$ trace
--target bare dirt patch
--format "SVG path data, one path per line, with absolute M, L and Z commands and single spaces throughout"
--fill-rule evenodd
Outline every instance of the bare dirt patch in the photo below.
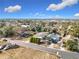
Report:
M 2 51 L 4 52 L 0 53 L 0 59 L 60 59 L 55 55 L 51 55 L 47 53 L 36 50 L 31 49 L 29 48 L 19 47 L 19 48 L 7 50 L 8 51 Z

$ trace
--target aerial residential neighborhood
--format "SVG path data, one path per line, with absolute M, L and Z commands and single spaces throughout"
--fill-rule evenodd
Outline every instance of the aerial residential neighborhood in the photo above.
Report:
M 0 0 L 0 59 L 79 59 L 79 0 Z
M 63 58 L 61 52 L 64 52 L 73 54 L 75 55 L 76 53 L 78 57 L 79 53 L 78 55 L 79 52 L 79 31 L 78 33 L 79 29 L 79 21 L 72 21 L 74 22 L 69 21 L 65 22 L 59 21 L 50 21 L 46 20 L 46 21 L 41 20 L 43 21 L 38 20 L 34 21 L 36 20 L 14 20 L 16 21 L 12 20 L 7 20 L 9 21 L 3 20 L 5 21 L 1 21 L 0 26 L 1 24 L 0 29 L 0 50 L 2 54 L 3 52 L 8 50 L 17 49 L 21 47 L 28 47 L 32 49 L 45 52 L 51 54 L 57 55 L 58 58 Z M 72 58 L 71 56 L 68 58 Z M 12 25 L 13 23 L 15 25 Z M 8 22 L 8 26 L 7 24 Z M 10 23 L 11 25 L 9 25 Z

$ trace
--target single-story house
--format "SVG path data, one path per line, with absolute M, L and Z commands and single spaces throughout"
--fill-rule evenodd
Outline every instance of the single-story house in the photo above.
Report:
M 21 27 L 28 28 L 26 27 L 30 27 L 30 25 L 21 25 Z
M 35 34 L 33 37 L 43 40 L 45 40 L 45 39 L 48 34 L 48 32 L 42 32 Z
M 51 34 L 50 34 L 46 37 L 48 38 L 50 42 L 54 43 L 58 43 L 56 42 L 60 41 L 60 35 L 58 34 L 53 33 Z
M 20 33 L 19 32 L 20 37 L 27 37 L 32 36 L 33 32 L 31 31 L 25 31 Z

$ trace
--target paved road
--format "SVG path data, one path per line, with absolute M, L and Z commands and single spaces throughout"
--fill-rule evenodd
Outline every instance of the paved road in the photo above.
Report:
M 19 40 L 8 40 L 10 43 L 20 45 L 18 46 L 28 47 L 33 49 L 38 50 L 52 54 L 57 53 L 55 52 L 59 52 L 62 58 L 63 59 L 79 59 L 79 53 L 74 52 L 70 52 L 62 51 L 58 49 L 52 48 L 54 49 L 43 47 L 44 46 L 40 46 L 36 44 L 23 42 Z

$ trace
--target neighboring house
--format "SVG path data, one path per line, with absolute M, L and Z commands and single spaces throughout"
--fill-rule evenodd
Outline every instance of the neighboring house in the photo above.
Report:
M 21 25 L 21 27 L 28 28 L 26 27 L 30 27 L 30 25 Z
M 41 32 L 36 34 L 35 33 L 34 37 L 39 39 L 44 40 L 48 34 L 48 32 Z
M 47 36 L 49 40 L 53 43 L 58 43 L 56 42 L 60 41 L 60 35 L 58 34 L 53 33 L 51 34 L 50 34 Z
M 21 38 L 22 37 L 27 37 L 32 36 L 33 33 L 29 31 L 25 31 L 23 32 L 22 32 L 19 34 Z

